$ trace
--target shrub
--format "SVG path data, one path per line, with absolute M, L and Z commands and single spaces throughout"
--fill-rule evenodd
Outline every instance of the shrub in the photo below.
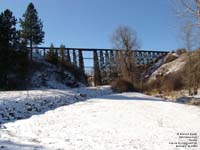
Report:
M 83 83 L 88 84 L 87 79 L 87 77 L 85 73 L 79 68 L 75 65 L 67 62 L 66 63 L 64 62 L 60 62 L 62 67 L 74 75 L 75 79 L 77 79 L 77 80 L 82 82 Z
M 155 80 L 145 83 L 144 86 L 143 90 L 146 91 L 151 91 L 156 89 L 160 89 L 161 87 L 161 82 L 158 78 L 157 80 Z
M 176 52 L 179 56 L 180 55 L 186 53 L 187 51 L 187 50 L 183 48 L 181 49 L 177 49 Z
M 183 78 L 183 76 L 181 72 L 175 72 L 177 73 L 173 73 L 166 76 L 164 80 L 163 89 L 169 91 L 177 91 L 183 89 L 185 85 Z
M 189 101 L 185 103 L 187 104 L 192 105 L 195 105 L 200 106 L 200 100 L 198 99 L 192 98 L 188 100 Z
M 129 92 L 136 91 L 134 88 L 133 84 L 130 82 L 126 80 L 122 79 L 117 79 L 111 83 L 111 87 L 114 92 L 120 93 L 125 92 Z
M 168 92 L 172 91 L 176 91 L 184 89 L 186 86 L 185 80 L 184 79 L 184 75 L 183 71 L 178 71 L 180 72 L 175 72 L 162 77 L 162 78 L 158 76 L 156 79 L 146 83 L 145 85 L 144 83 L 144 90 L 147 91 L 151 91 L 155 90 L 162 93 L 164 91 L 168 91 Z

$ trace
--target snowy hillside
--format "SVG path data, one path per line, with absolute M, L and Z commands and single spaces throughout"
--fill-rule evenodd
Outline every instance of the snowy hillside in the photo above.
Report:
M 57 66 L 47 62 L 48 61 L 44 60 L 44 57 L 39 54 L 35 53 L 33 53 L 33 59 L 31 71 L 29 78 L 30 82 L 27 88 L 32 89 L 44 88 L 59 89 L 67 89 L 76 87 L 80 87 L 85 86 L 87 82 L 85 78 L 81 75 L 77 78 L 69 69 L 62 67 L 60 66 L 62 65 Z
M 156 79 L 157 76 L 162 74 L 164 76 L 168 75 L 168 74 L 177 72 L 184 68 L 185 64 L 187 63 L 186 54 L 181 54 L 183 55 L 177 56 L 178 58 L 172 61 L 165 63 L 165 59 L 166 57 L 158 62 L 159 63 L 159 67 L 155 70 L 154 70 L 149 79 L 149 81 L 157 80 Z M 157 65 L 157 64 L 158 63 L 154 64 Z
M 199 107 L 192 106 L 169 102 L 156 98 L 137 93 L 124 93 L 122 94 L 113 94 L 94 99 L 89 100 L 71 105 L 60 107 L 54 110 L 49 111 L 44 114 L 32 116 L 31 118 L 10 123 L 4 124 L 4 127 L 0 131 L 0 150 L 162 150 L 191 150 L 187 148 L 176 148 L 176 145 L 170 144 L 172 142 L 185 142 L 185 139 L 179 139 L 176 133 L 191 133 L 200 135 L 200 111 Z M 198 150 L 200 147 L 191 149 L 192 150 Z

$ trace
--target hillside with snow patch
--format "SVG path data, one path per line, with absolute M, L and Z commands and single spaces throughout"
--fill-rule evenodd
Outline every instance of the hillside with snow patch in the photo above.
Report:
M 48 62 L 44 59 L 44 57 L 37 53 L 33 53 L 33 57 L 32 68 L 30 68 L 30 72 L 27 78 L 28 78 L 26 82 L 28 83 L 26 89 L 39 89 L 37 88 L 44 89 L 44 88 L 51 89 L 68 89 L 78 87 L 83 87 L 87 85 L 87 82 L 85 76 L 82 74 L 77 75 L 70 70 L 70 67 L 69 69 L 60 65 L 55 65 Z
M 149 81 L 153 81 L 157 79 L 157 76 L 161 75 L 164 76 L 169 75 L 171 73 L 175 73 L 181 71 L 183 69 L 187 62 L 187 58 L 186 54 L 182 54 L 179 56 L 178 57 L 176 53 L 173 53 L 174 56 L 175 54 L 177 58 L 169 62 L 165 62 L 167 57 L 169 56 L 164 57 L 164 58 L 159 60 L 158 62 L 153 65 L 153 66 L 157 65 L 159 67 L 153 67 L 157 69 L 152 70 L 152 72 L 149 78 Z M 170 55 L 172 54 L 167 54 Z

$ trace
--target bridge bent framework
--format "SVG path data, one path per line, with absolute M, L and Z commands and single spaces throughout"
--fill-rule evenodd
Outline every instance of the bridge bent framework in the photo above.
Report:
M 104 60 L 104 61 L 108 61 L 110 61 L 106 63 L 111 65 L 114 62 L 111 62 L 112 56 L 115 55 L 120 52 L 121 53 L 125 52 L 126 50 L 106 49 L 86 48 L 63 48 L 65 57 L 66 59 L 70 57 L 71 63 L 77 65 L 77 67 L 80 67 L 81 60 L 78 59 L 80 58 L 79 56 L 81 53 L 83 60 L 82 64 L 83 63 L 84 63 L 82 67 L 84 67 L 83 70 L 84 71 L 88 74 L 90 73 L 90 76 L 93 76 L 93 74 L 95 71 L 96 66 L 95 68 L 96 63 L 95 63 L 94 59 L 103 59 L 99 57 L 102 57 L 103 54 Z M 169 51 L 165 51 L 147 50 L 135 50 L 130 52 L 134 52 L 135 59 L 138 66 L 146 65 L 150 66 L 160 59 L 165 56 L 169 53 Z M 45 58 L 47 54 L 50 49 L 50 47 L 33 47 L 33 53 L 38 53 Z M 58 58 L 60 53 L 61 48 L 56 47 L 52 49 L 58 54 Z M 95 58 L 95 53 L 97 56 L 97 58 Z M 110 69 L 112 69 L 112 67 L 107 67 Z M 119 62 L 115 62 L 116 65 Z M 109 70 L 110 73 L 113 70 Z M 109 57 L 109 59 L 107 58 L 105 57 Z M 101 69 L 100 65 L 99 68 Z M 106 68 L 106 66 L 103 67 Z

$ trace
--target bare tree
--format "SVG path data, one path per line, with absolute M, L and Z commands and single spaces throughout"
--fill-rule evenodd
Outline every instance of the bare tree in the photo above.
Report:
M 184 33 L 185 35 L 185 41 L 184 39 L 186 47 L 188 56 L 188 65 L 187 69 L 188 79 L 188 89 L 189 95 L 192 95 L 192 90 L 191 92 L 192 88 L 192 74 L 191 70 L 192 64 L 191 59 L 191 55 L 190 51 L 192 46 L 191 41 L 192 43 L 191 36 L 192 38 L 191 34 L 191 30 L 192 30 L 191 26 L 186 26 L 186 29 Z
M 138 49 L 140 46 L 136 31 L 127 26 L 119 26 L 113 34 L 112 38 L 112 42 L 115 48 L 119 50 L 123 50 L 122 55 L 120 58 L 119 63 L 120 61 L 120 66 L 118 63 L 118 71 L 120 68 L 120 72 L 122 72 L 122 77 L 134 83 L 136 82 L 135 76 L 136 68 L 134 53 L 134 50 Z
M 197 63 L 193 61 L 194 55 L 195 52 L 191 50 L 194 50 L 196 45 L 197 38 L 193 27 L 191 24 L 192 23 L 187 23 L 182 29 L 182 38 L 184 42 L 185 47 L 187 51 L 187 59 L 186 74 L 186 83 L 187 81 L 189 95 L 192 95 L 197 94 L 198 85 L 197 80 L 198 82 L 198 74 L 197 74 L 199 70 L 198 69 L 198 64 L 195 64 Z
M 193 21 L 193 24 L 200 26 L 200 0 L 175 0 L 175 1 L 174 5 L 175 5 L 175 9 L 176 9 L 178 16 L 182 17 L 188 20 Z M 174 0 L 171 0 L 173 1 L 174 1 Z
M 136 31 L 127 26 L 119 26 L 115 31 L 113 34 L 112 38 L 112 42 L 114 46 L 114 48 L 124 50 L 135 50 L 139 48 L 140 46 L 137 36 L 137 35 Z
M 184 44 L 187 51 L 188 61 L 186 69 L 187 70 L 186 72 L 187 76 L 185 77 L 187 78 L 186 80 L 188 84 L 188 89 L 189 95 L 192 95 L 197 94 L 199 84 L 200 74 L 200 67 L 199 63 L 194 62 L 193 58 L 194 58 L 193 52 L 194 53 L 200 53 L 199 51 L 195 52 L 191 51 L 194 50 L 196 45 L 196 47 L 198 47 L 200 42 L 199 39 L 200 19 L 200 0 L 175 0 L 175 1 L 177 5 L 175 5 L 177 12 L 178 16 L 182 18 L 184 22 L 182 22 L 182 31 Z M 200 56 L 200 54 L 196 54 L 199 56 Z

